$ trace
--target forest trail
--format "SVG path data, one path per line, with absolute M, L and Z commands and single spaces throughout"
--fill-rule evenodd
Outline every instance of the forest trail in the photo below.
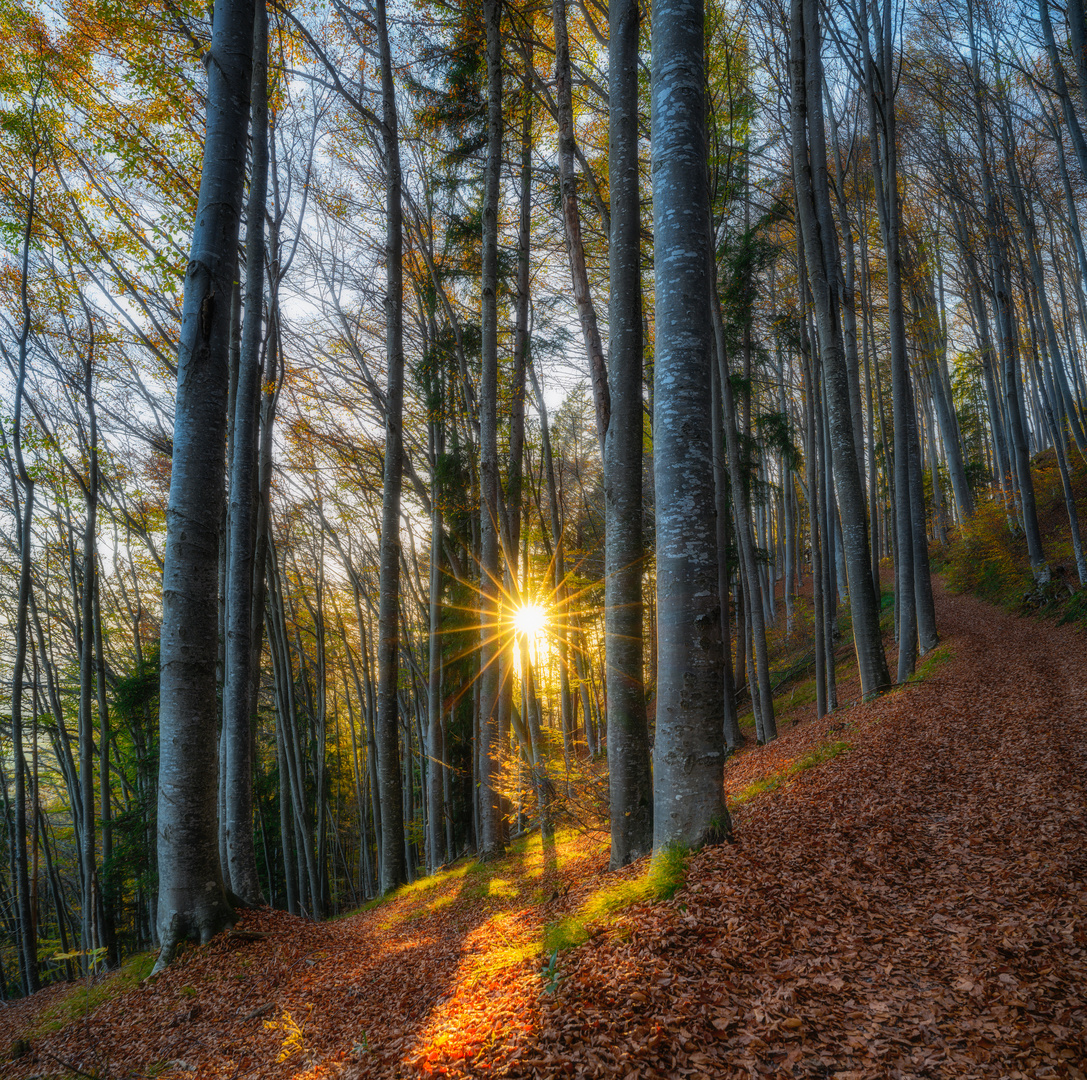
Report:
M 1046 621 L 1011 616 L 973 599 L 937 589 L 945 659 L 919 681 L 873 702 L 794 726 L 770 747 L 749 753 L 726 772 L 731 786 L 772 775 L 830 738 L 850 748 L 738 808 L 735 841 L 692 857 L 685 887 L 670 901 L 628 908 L 588 944 L 559 956 L 553 993 L 540 978 L 539 929 L 598 885 L 607 857 L 598 837 L 566 843 L 558 859 L 528 845 L 496 877 L 463 866 L 370 912 L 318 926 L 270 911 L 247 915 L 240 928 L 270 937 L 227 937 L 187 955 L 157 982 L 117 996 L 76 1024 L 34 1040 L 30 1054 L 4 1067 L 12 1077 L 63 1075 L 62 1062 L 98 1077 L 371 1077 L 428 1075 L 666 1077 L 1010 1078 L 1084 1077 L 1087 1070 L 1087 648 L 1082 634 Z M 6 1045 L 56 998 L 51 992 L 0 1010 L 0 1042 Z

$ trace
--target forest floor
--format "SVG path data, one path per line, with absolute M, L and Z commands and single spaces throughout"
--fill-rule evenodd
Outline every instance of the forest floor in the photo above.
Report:
M 645 863 L 608 875 L 606 835 L 561 833 L 552 846 L 531 835 L 494 865 L 461 864 L 357 915 L 318 925 L 271 910 L 248 913 L 235 932 L 188 952 L 159 979 L 119 991 L 77 1020 L 66 1021 L 72 988 L 56 988 L 0 1009 L 0 1048 L 26 1038 L 23 1056 L 0 1065 L 4 1076 L 351 1078 L 408 1076 L 599 1077 L 1046 1078 L 1084 1080 L 1087 1061 L 1087 651 L 1082 633 L 937 589 L 942 645 L 921 679 L 870 703 L 850 705 L 860 695 L 845 670 L 839 677 L 839 711 L 817 722 L 808 702 L 794 709 L 777 742 L 742 754 L 725 768 L 735 819 L 734 841 L 694 854 L 672 899 L 612 909 L 611 896 L 633 900 L 652 894 Z M 574 924 L 588 941 L 547 961 L 556 925 Z

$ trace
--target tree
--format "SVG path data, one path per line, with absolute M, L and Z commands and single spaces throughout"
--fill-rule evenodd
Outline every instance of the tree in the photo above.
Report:
M 499 554 L 497 407 L 498 362 L 498 222 L 503 124 L 502 101 L 501 0 L 485 0 L 483 10 L 486 39 L 487 94 L 487 155 L 485 164 L 481 272 L 480 483 L 480 696 L 478 757 L 480 782 L 480 851 L 485 858 L 497 857 L 503 849 L 497 778 L 499 679 L 499 643 L 501 570 Z
M 399 731 L 398 682 L 400 638 L 400 521 L 403 468 L 403 430 L 404 364 L 403 329 L 403 235 L 402 178 L 395 86 L 385 0 L 376 0 L 377 27 L 381 66 L 381 131 L 385 172 L 386 350 L 385 450 L 382 501 L 378 633 L 378 700 L 376 726 L 382 824 L 381 892 L 386 892 L 407 881 L 404 846 Z
M 810 287 L 815 305 L 830 422 L 833 466 L 842 521 L 843 544 L 847 563 L 854 638 L 862 693 L 869 697 L 889 687 L 890 679 L 879 626 L 879 603 L 869 570 L 868 533 L 863 480 L 854 439 L 855 429 L 850 398 L 850 374 L 847 369 L 841 323 L 840 260 L 828 184 L 828 168 L 821 92 L 824 82 L 817 3 L 806 0 L 793 0 L 791 7 L 790 62 L 793 68 L 791 105 L 793 174 L 797 208 Z
M 654 7 L 652 29 L 652 127 L 656 332 L 653 429 L 656 517 L 657 604 L 657 726 L 654 753 L 654 850 L 677 844 L 698 845 L 721 836 L 730 826 L 723 795 L 722 654 L 709 406 L 710 296 L 709 204 L 705 121 L 703 5 L 666 0 Z
M 225 760 L 226 864 L 223 869 L 231 891 L 252 907 L 263 905 L 253 840 L 253 746 L 252 683 L 259 675 L 259 650 L 254 650 L 254 640 L 263 622 L 263 611 L 257 619 L 253 617 L 258 412 L 262 369 L 261 347 L 264 306 L 265 225 L 268 161 L 267 14 L 262 2 L 257 5 L 253 41 L 253 74 L 251 112 L 252 160 L 247 211 L 245 301 L 233 423 L 233 458 L 230 469 L 229 534 L 223 718 L 226 750 Z
M 645 854 L 652 845 L 652 804 L 647 722 L 643 677 L 642 618 L 642 447 L 643 435 L 642 364 L 643 360 L 638 139 L 638 71 L 639 5 L 637 0 L 613 0 L 609 7 L 609 127 L 609 171 L 611 198 L 609 345 L 610 416 L 604 444 L 606 525 L 605 600 L 608 713 L 608 750 L 612 869 L 623 866 Z
M 199 200 L 185 282 L 178 367 L 172 464 L 162 587 L 158 833 L 160 968 L 170 962 L 179 943 L 190 936 L 205 942 L 235 919 L 224 892 L 216 828 L 216 674 L 218 631 L 218 542 L 223 497 L 230 313 L 243 194 L 251 81 L 255 3 L 251 0 L 216 0 L 208 59 L 207 117 Z

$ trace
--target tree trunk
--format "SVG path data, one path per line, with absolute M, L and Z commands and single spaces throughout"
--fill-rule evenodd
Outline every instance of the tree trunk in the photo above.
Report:
M 226 846 L 230 889 L 251 907 L 264 904 L 257 869 L 253 830 L 252 683 L 260 674 L 253 669 L 253 621 L 254 507 L 262 365 L 260 357 L 263 321 L 265 244 L 264 227 L 268 169 L 267 14 L 262 2 L 257 5 L 253 38 L 253 70 L 251 116 L 252 159 L 247 213 L 244 317 L 233 428 L 229 525 L 230 532 L 227 586 L 226 651 L 223 720 L 226 751 L 225 760 Z
M 838 290 L 839 267 L 838 248 L 827 180 L 826 144 L 820 88 L 823 81 L 817 4 L 810 0 L 792 0 L 790 58 L 793 69 L 791 84 L 793 173 L 809 283 L 817 315 L 820 351 L 828 406 L 832 461 L 842 522 L 842 539 L 847 568 L 854 637 L 862 694 L 867 697 L 888 688 L 890 680 L 879 627 L 879 603 L 871 580 L 863 473 L 858 461 L 850 389 L 850 377 L 844 353 Z
M 18 338 L 18 367 L 16 377 L 14 412 L 11 429 L 14 462 L 8 462 L 11 473 L 12 495 L 18 533 L 19 571 L 15 624 L 15 648 L 12 668 L 11 727 L 14 762 L 14 809 L 12 857 L 17 919 L 20 978 L 24 995 L 32 994 L 40 988 L 34 911 L 31 906 L 27 847 L 26 790 L 23 751 L 23 683 L 26 665 L 32 583 L 34 480 L 26 466 L 22 450 L 23 414 L 27 369 L 27 353 L 32 321 L 29 297 L 29 262 L 36 207 L 38 146 L 35 133 L 20 270 L 20 297 L 23 317 Z M 24 497 L 20 515 L 18 486 L 22 487 Z M 84 772 L 82 780 L 93 788 L 93 779 Z M 35 97 L 32 124 L 37 119 Z M 89 891 L 89 881 L 83 887 Z
M 604 444 L 605 546 L 605 646 L 608 707 L 607 724 L 612 870 L 624 866 L 647 853 L 653 844 L 652 788 L 643 671 L 642 608 L 642 364 L 643 360 L 638 141 L 638 70 L 639 6 L 637 0 L 612 0 L 610 7 L 609 72 L 609 173 L 611 189 L 609 372 L 611 415 Z
M 376 732 L 382 835 L 381 893 L 386 893 L 407 881 L 403 839 L 404 828 L 399 751 L 398 675 L 399 667 L 400 512 L 403 466 L 403 432 L 404 357 L 403 340 L 403 242 L 400 159 L 396 99 L 385 0 L 376 0 L 377 28 L 381 67 L 382 105 L 382 139 L 386 186 L 386 360 L 387 370 L 384 467 L 381 534 L 377 660 L 378 666 L 378 690 Z
M 179 355 L 173 453 L 164 565 L 161 645 L 158 834 L 159 895 L 158 923 L 162 946 L 157 968 L 169 963 L 180 940 L 194 936 L 205 942 L 235 918 L 222 887 L 216 818 L 216 666 L 218 647 L 218 539 L 223 496 L 230 311 L 244 180 L 251 76 L 254 0 L 216 0 L 209 57 L 206 136 L 198 207 L 191 254 L 186 274 Z
M 559 132 L 558 160 L 563 219 L 572 278 L 573 293 L 587 355 L 595 408 L 598 441 L 603 457 L 611 409 L 609 379 L 588 279 L 574 169 L 575 147 L 572 98 L 572 81 L 566 13 L 566 0 L 552 0 L 552 12 L 555 41 L 555 71 L 557 116 Z M 625 74 L 636 80 L 636 54 L 629 73 L 608 65 L 612 80 Z
M 658 0 L 652 19 L 652 127 L 656 336 L 654 372 L 654 454 L 657 572 L 658 698 L 654 769 L 654 849 L 706 843 L 728 832 L 730 825 L 723 792 L 722 659 L 709 407 L 711 263 L 704 81 L 704 5 Z
M 477 750 L 480 774 L 480 850 L 485 860 L 497 857 L 503 849 L 497 781 L 499 660 L 500 577 L 498 525 L 497 353 L 498 224 L 503 117 L 502 110 L 501 0 L 484 0 L 488 94 L 487 149 L 483 219 L 481 288 L 481 336 L 482 362 L 480 392 L 480 738 Z

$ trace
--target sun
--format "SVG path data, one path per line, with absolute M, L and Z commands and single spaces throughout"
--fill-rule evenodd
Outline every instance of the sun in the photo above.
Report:
M 516 608 L 513 615 L 513 622 L 516 633 L 527 637 L 530 641 L 535 639 L 543 630 L 546 624 L 546 614 L 544 610 L 539 604 L 529 603 Z

